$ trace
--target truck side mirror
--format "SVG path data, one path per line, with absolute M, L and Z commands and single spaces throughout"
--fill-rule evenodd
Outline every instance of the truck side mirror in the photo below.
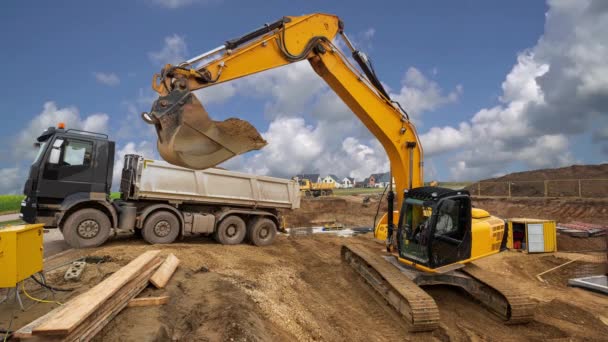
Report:
M 49 161 L 47 161 L 51 164 L 58 164 L 60 159 L 61 153 L 61 148 L 63 144 L 64 140 L 60 139 L 58 139 L 54 141 L 51 152 L 49 157 Z

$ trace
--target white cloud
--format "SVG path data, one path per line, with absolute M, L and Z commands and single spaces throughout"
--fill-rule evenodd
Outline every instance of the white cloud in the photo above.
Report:
M 115 86 L 120 84 L 120 79 L 117 74 L 113 73 L 94 72 L 93 74 L 97 82 L 104 85 L 111 86 Z
M 415 122 L 419 123 L 420 119 L 420 114 L 427 111 L 432 111 L 441 106 L 457 101 L 463 92 L 463 88 L 460 84 L 447 94 L 444 94 L 442 89 L 436 82 L 429 79 L 417 68 L 411 67 L 406 72 L 401 83 L 401 88 L 397 94 L 391 94 L 392 99 L 401 103 L 408 112 L 410 116 Z
M 177 64 L 186 60 L 188 52 L 187 46 L 183 37 L 176 34 L 165 37 L 163 46 L 160 51 L 149 52 L 148 55 L 150 59 L 153 63 L 163 65 L 168 63 L 171 64 Z
M 576 162 L 570 151 L 569 139 L 595 130 L 592 136 L 594 142 L 608 147 L 608 143 L 602 138 L 608 130 L 608 62 L 605 57 L 608 52 L 608 8 L 603 1 L 584 0 L 575 2 L 563 1 L 549 1 L 549 10 L 546 16 L 545 32 L 534 47 L 519 54 L 516 63 L 502 84 L 503 92 L 499 99 L 503 104 L 479 110 L 469 122 L 463 122 L 457 127 L 433 127 L 421 137 L 427 156 L 449 152 L 456 154 L 451 158 L 454 164 L 451 170 L 453 178 L 473 180 L 502 173 L 509 165 L 519 162 L 530 168 L 541 168 L 562 166 Z
M 36 138 L 48 127 L 56 127 L 58 123 L 63 122 L 67 128 L 81 129 L 101 133 L 107 133 L 108 122 L 109 118 L 107 114 L 101 113 L 92 114 L 83 119 L 80 115 L 78 109 L 75 107 L 58 108 L 54 102 L 46 102 L 43 107 L 43 111 L 30 121 L 24 129 L 17 135 L 13 152 L 15 157 L 20 160 L 25 159 L 32 160 L 35 156 L 37 151 L 33 147 Z
M 25 176 L 20 168 L 16 167 L 10 167 L 6 168 L 0 168 L 0 194 L 13 194 L 20 193 L 23 188 L 23 180 Z
M 221 0 L 148 0 L 149 2 L 166 8 L 173 9 L 184 7 L 195 4 L 204 4 L 202 5 L 218 2 Z

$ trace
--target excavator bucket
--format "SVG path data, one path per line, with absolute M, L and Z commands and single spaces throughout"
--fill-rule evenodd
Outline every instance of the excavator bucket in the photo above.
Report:
M 235 118 L 231 118 L 224 121 L 213 121 L 196 96 L 188 90 L 173 89 L 168 95 L 159 97 L 153 105 L 151 113 L 142 113 L 142 118 L 147 122 L 155 125 L 158 138 L 157 145 L 160 154 L 163 159 L 172 164 L 194 169 L 203 169 L 216 166 L 222 162 L 241 154 L 264 147 L 267 143 L 249 122 Z

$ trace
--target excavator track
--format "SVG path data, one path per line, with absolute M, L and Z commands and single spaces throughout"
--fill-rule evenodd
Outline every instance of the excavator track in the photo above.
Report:
M 497 292 L 503 297 L 501 300 L 494 295 L 489 301 L 493 304 L 484 303 L 504 320 L 506 324 L 522 324 L 527 323 L 533 320 L 536 303 L 527 295 L 525 291 L 519 289 L 519 286 L 508 281 L 504 276 L 486 271 L 473 264 L 467 264 L 465 267 L 459 270 L 479 282 Z
M 392 265 L 384 260 L 381 255 L 370 252 L 359 245 L 342 245 L 341 253 L 343 261 L 347 263 L 373 287 L 397 312 L 401 314 L 410 325 L 410 332 L 431 331 L 437 328 L 439 323 L 439 310 L 433 298 L 423 290 L 413 281 Z

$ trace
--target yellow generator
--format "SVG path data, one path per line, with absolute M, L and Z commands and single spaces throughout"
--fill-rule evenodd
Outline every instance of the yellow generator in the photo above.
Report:
M 556 221 L 548 220 L 525 218 L 514 218 L 508 220 L 508 234 L 507 247 L 511 249 L 527 251 L 529 253 L 557 252 L 556 231 Z
M 43 224 L 32 224 L 28 225 L 11 226 L 4 228 L 0 228 L 0 288 L 7 288 L 16 287 L 18 283 L 43 270 Z

